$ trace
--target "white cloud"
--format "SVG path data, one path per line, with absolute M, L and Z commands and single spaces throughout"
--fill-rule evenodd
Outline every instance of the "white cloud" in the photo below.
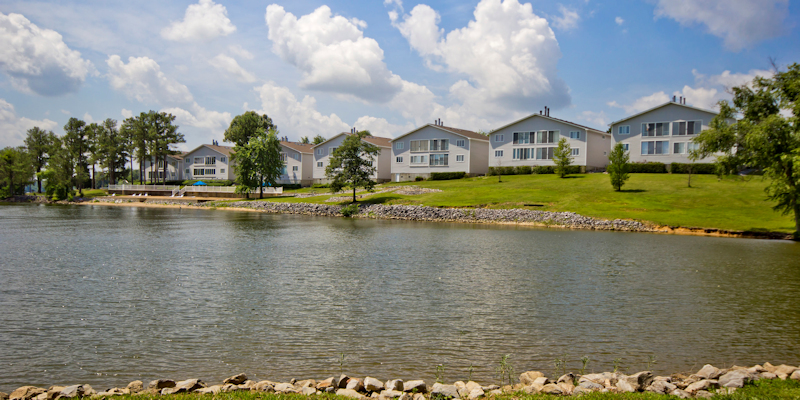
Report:
M 384 0 L 383 4 L 385 5 L 383 6 L 389 6 L 393 4 L 397 7 L 401 9 L 402 9 L 403 5 L 402 4 L 402 0 Z
M 186 86 L 165 76 L 157 62 L 147 57 L 129 57 L 127 65 L 116 55 L 111 55 L 106 61 L 109 68 L 108 77 L 111 87 L 141 102 L 171 103 L 178 102 L 184 103 L 193 101 L 192 95 Z
M 57 122 L 48 119 L 40 120 L 34 120 L 27 118 L 17 116 L 14 106 L 3 99 L 0 99 L 0 148 L 8 146 L 18 146 L 22 145 L 25 138 L 27 130 L 36 126 L 45 130 L 54 130 L 57 126 Z
M 617 16 L 615 19 L 615 23 L 620 26 L 624 24 L 625 20 L 621 17 Z
M 662 91 L 660 91 L 648 96 L 644 96 L 637 99 L 632 103 L 627 105 L 623 105 L 613 101 L 607 103 L 608 106 L 613 107 L 621 108 L 625 110 L 627 114 L 634 114 L 641 112 L 670 101 L 670 96 Z
M 121 114 L 125 119 L 132 117 L 133 114 L 132 111 L 124 108 L 121 110 Z
M 230 53 L 244 59 L 251 60 L 254 58 L 254 55 L 250 52 L 243 48 L 241 45 L 236 44 L 234 45 L 229 45 L 228 49 Z
M 774 73 L 769 70 L 761 70 L 755 69 L 751 70 L 746 73 L 732 73 L 728 70 L 722 72 L 721 74 L 709 76 L 699 73 L 695 68 L 692 72 L 695 77 L 695 80 L 697 84 L 708 86 L 719 86 L 726 89 L 751 83 L 756 76 L 771 78 Z
M 269 115 L 278 127 L 286 133 L 290 133 L 298 137 L 305 136 L 313 137 L 318 134 L 328 137 L 334 134 L 349 130 L 350 126 L 335 114 L 325 115 L 316 110 L 316 99 L 310 96 L 305 96 L 300 102 L 288 88 L 279 86 L 270 81 L 261 86 L 255 88 L 261 100 L 261 110 L 257 112 Z
M 559 4 L 559 10 L 562 16 L 557 16 L 553 17 L 553 25 L 558 29 L 564 31 L 569 31 L 577 28 L 579 22 L 581 18 L 577 12 L 573 10 L 567 8 L 561 4 Z
M 256 81 L 255 76 L 241 67 L 235 59 L 229 56 L 223 54 L 219 54 L 208 62 L 217 69 L 225 72 L 240 81 L 251 83 Z
M 94 119 L 88 112 L 86 112 L 83 117 L 83 121 L 89 124 L 97 122 Z
M 597 112 L 589 111 L 583 111 L 578 119 L 589 123 L 597 129 L 606 130 L 602 129 L 608 125 L 609 121 L 604 111 Z
M 210 111 L 200 106 L 194 101 L 189 110 L 178 107 L 165 108 L 160 111 L 172 114 L 176 117 L 176 123 L 180 126 L 186 125 L 194 127 L 217 131 L 223 130 L 228 127 L 232 118 L 231 113 L 225 112 Z
M 72 113 L 70 111 L 63 109 L 59 111 L 61 112 L 61 113 L 65 115 L 71 115 Z
M 788 29 L 785 25 L 785 21 L 788 11 L 789 0 L 658 0 L 655 12 L 656 17 L 669 17 L 685 26 L 696 24 L 705 25 L 708 32 L 723 39 L 726 48 L 733 51 L 739 51 L 763 40 L 769 39 L 784 34 Z
M 409 122 L 404 125 L 393 124 L 383 118 L 379 118 L 368 116 L 362 116 L 356 120 L 354 125 L 359 131 L 364 130 L 368 130 L 372 135 L 384 137 L 390 137 L 394 138 L 415 128 L 415 125 Z
M 214 3 L 212 0 L 199 0 L 198 4 L 193 4 L 187 7 L 183 21 L 175 21 L 161 31 L 161 36 L 168 40 L 179 41 L 197 41 L 206 42 L 221 36 L 226 36 L 236 31 L 236 27 L 231 22 L 227 15 L 227 10 L 223 5 Z
M 450 89 L 450 95 L 463 103 L 464 112 L 494 118 L 506 118 L 513 110 L 528 113 L 545 105 L 556 109 L 569 105 L 571 101 L 568 87 L 558 75 L 557 64 L 561 54 L 555 35 L 545 19 L 534 14 L 531 4 L 520 4 L 518 0 L 483 0 L 475 7 L 474 18 L 466 27 L 451 31 L 442 39 L 443 31 L 438 27 L 439 15 L 427 5 L 418 5 L 400 22 L 393 22 L 412 47 L 432 65 L 442 62 L 450 72 L 466 76 L 467 80 L 459 80 Z
M 82 59 L 80 52 L 71 49 L 65 44 L 60 34 L 50 29 L 41 29 L 22 15 L 12 13 L 8 15 L 0 13 L 0 69 L 9 76 L 14 87 L 21 91 L 48 96 L 54 96 L 77 91 L 84 82 L 87 75 L 96 72 L 92 62 Z
M 295 66 L 303 72 L 303 78 L 299 85 L 304 88 L 354 96 L 363 100 L 383 102 L 389 101 L 401 88 L 403 79 L 389 71 L 383 60 L 384 54 L 376 40 L 363 36 L 362 25 L 344 17 L 333 15 L 329 7 L 321 6 L 311 13 L 298 18 L 277 4 L 267 6 L 265 19 L 269 29 L 268 37 L 273 43 L 272 50 L 283 60 Z

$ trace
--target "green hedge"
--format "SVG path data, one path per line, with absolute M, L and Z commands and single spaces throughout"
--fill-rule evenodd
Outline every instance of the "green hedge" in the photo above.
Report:
M 515 167 L 511 166 L 501 166 L 499 167 L 489 167 L 488 169 L 487 176 L 506 175 L 544 174 L 555 174 L 555 166 L 519 166 Z M 568 174 L 575 174 L 584 173 L 584 170 L 582 166 L 570 166 L 566 169 Z
M 629 173 L 667 173 L 667 169 L 665 163 L 651 162 L 645 163 L 629 163 Z
M 315 183 L 317 184 L 312 184 L 311 188 L 330 188 L 330 185 L 328 184 L 321 184 Z
M 283 185 L 278 185 L 282 187 L 283 187 L 284 190 L 290 190 L 299 189 L 302 187 L 301 184 L 281 184 Z
M 712 174 L 712 175 L 717 173 L 717 168 L 716 164 L 698 164 L 676 163 L 671 163 L 670 168 L 670 172 L 674 174 L 689 174 L 689 169 L 691 166 L 691 173 L 694 174 Z
M 467 173 L 463 172 L 432 172 L 430 175 L 430 180 L 446 180 L 461 179 L 465 177 Z

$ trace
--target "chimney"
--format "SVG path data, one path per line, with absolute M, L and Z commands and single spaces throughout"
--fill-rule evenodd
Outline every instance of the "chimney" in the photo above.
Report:
M 543 113 L 541 109 L 540 111 L 540 115 L 543 115 Z
M 683 101 L 684 106 L 686 103 L 686 99 L 684 96 Z
M 676 102 L 676 97 L 677 96 L 673 95 L 672 102 Z

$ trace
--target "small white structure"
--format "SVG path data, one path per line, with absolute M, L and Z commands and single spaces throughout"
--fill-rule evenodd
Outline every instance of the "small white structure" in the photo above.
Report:
M 438 120 L 433 124 L 427 124 L 400 136 L 392 140 L 392 157 L 391 172 L 392 180 L 396 182 L 413 180 L 417 177 L 429 178 L 432 172 L 464 172 L 469 176 L 486 175 L 488 168 L 489 138 L 484 135 L 472 131 L 445 126 Z
M 674 96 L 672 101 L 630 116 L 610 124 L 613 137 L 611 145 L 612 149 L 619 142 L 629 151 L 631 162 L 689 163 L 693 162 L 688 158 L 689 152 L 697 146 L 690 141 L 702 131 L 708 129 L 709 122 L 719 113 L 686 105 L 684 97 L 676 100 Z M 714 156 L 699 160 L 696 163 L 709 163 L 714 161 Z
M 166 178 L 164 174 L 164 161 L 163 159 L 153 162 L 155 160 L 149 159 L 144 161 L 144 177 L 147 182 L 178 181 L 184 179 L 183 177 L 184 153 L 172 155 L 166 156 L 167 165 Z
M 313 181 L 313 145 L 286 141 L 281 141 L 281 159 L 284 163 L 284 169 L 278 184 L 299 184 L 303 186 L 310 186 Z
M 314 183 L 328 183 L 329 181 L 325 174 L 325 169 L 329 163 L 330 157 L 334 150 L 340 146 L 346 137 L 355 133 L 352 131 L 339 134 L 317 145 L 313 146 L 313 177 Z M 385 182 L 391 180 L 391 139 L 389 138 L 374 136 L 366 136 L 362 140 L 377 146 L 380 150 L 378 156 L 371 160 L 376 167 L 376 172 L 370 177 L 374 180 L 379 183 Z
M 235 177 L 230 158 L 233 148 L 229 146 L 224 146 L 203 144 L 184 155 L 184 180 L 229 180 L 233 181 Z
M 490 140 L 489 167 L 541 166 L 555 166 L 553 159 L 554 151 L 560 139 L 565 138 L 570 146 L 573 159 L 572 165 L 582 166 L 589 170 L 603 169 L 608 163 L 608 153 L 610 149 L 610 134 L 602 131 L 549 116 L 549 108 L 546 111 L 531 115 L 510 123 L 491 132 L 489 136 Z

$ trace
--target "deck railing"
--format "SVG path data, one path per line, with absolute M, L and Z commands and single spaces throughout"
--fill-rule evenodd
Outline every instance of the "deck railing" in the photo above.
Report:
M 172 191 L 175 189 L 180 189 L 179 186 L 153 185 L 108 185 L 108 190 L 121 190 L 144 191 Z

